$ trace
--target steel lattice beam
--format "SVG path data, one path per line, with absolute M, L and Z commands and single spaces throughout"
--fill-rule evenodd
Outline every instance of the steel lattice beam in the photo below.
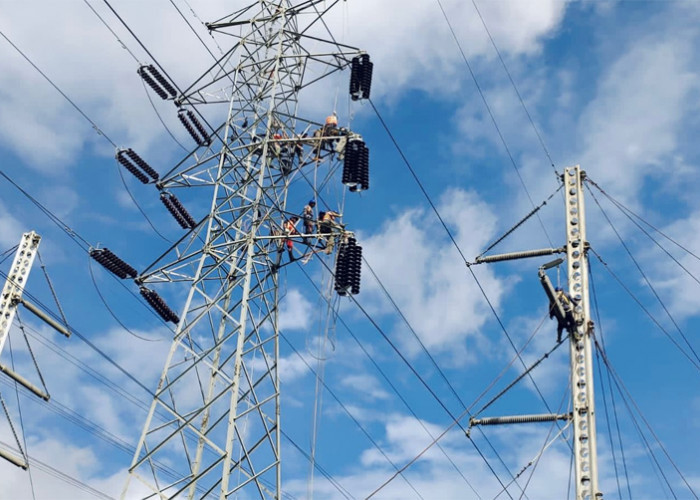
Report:
M 211 212 L 136 278 L 139 284 L 182 282 L 190 284 L 186 302 L 132 464 L 122 498 L 130 497 L 140 483 L 146 485 L 152 497 L 169 498 L 180 495 L 197 498 L 242 494 L 247 497 L 280 498 L 280 394 L 277 367 L 279 358 L 277 257 L 284 241 L 275 230 L 286 217 L 287 191 L 293 179 L 307 170 L 324 168 L 322 175 L 333 176 L 338 169 L 338 158 L 331 152 L 321 150 L 321 139 L 301 135 L 322 124 L 297 116 L 298 93 L 321 75 L 328 75 L 347 66 L 360 51 L 308 35 L 324 12 L 312 1 L 297 2 L 260 0 L 210 28 L 232 34 L 236 44 L 176 100 L 178 104 L 194 106 L 229 103 L 226 123 L 216 128 L 211 144 L 197 148 L 158 181 L 158 189 L 172 191 L 186 187 L 210 190 Z M 289 169 L 279 152 L 285 147 L 299 151 Z M 170 463 L 177 473 L 165 475 L 156 463 Z M 302 42 L 311 40 L 318 51 L 307 50 Z M 306 77 L 310 66 L 316 68 L 312 79 Z

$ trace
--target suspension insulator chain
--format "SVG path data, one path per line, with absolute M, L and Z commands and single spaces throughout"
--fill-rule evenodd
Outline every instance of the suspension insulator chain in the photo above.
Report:
M 369 99 L 370 95 L 373 69 L 373 65 L 368 54 L 364 54 L 352 58 L 351 65 L 350 87 L 349 91 L 352 100 Z
M 178 198 L 170 192 L 165 191 L 160 193 L 160 199 L 167 209 L 183 229 L 191 229 L 196 226 L 196 222 Z
M 152 89 L 156 94 L 164 100 L 176 97 L 177 93 L 174 87 L 165 78 L 160 72 L 159 70 L 152 65 L 143 65 L 138 68 L 137 72 L 141 77 Z
M 143 286 L 140 289 L 140 293 L 152 308 L 160 315 L 163 320 L 171 322 L 175 324 L 179 323 L 179 317 L 164 301 L 155 291 Z
M 131 266 L 115 255 L 112 251 L 105 247 L 100 249 L 96 248 L 90 250 L 89 255 L 106 269 L 122 279 L 129 277 L 134 279 L 139 273 Z
M 349 187 L 349 191 L 356 192 L 363 191 L 369 189 L 369 149 L 361 139 L 352 139 L 347 144 L 345 153 L 342 176 L 342 183 Z
M 349 237 L 346 242 L 342 243 L 339 248 L 335 272 L 335 284 L 334 288 L 339 295 L 344 296 L 349 294 L 356 295 L 360 292 L 362 254 L 362 247 L 356 244 L 355 238 Z

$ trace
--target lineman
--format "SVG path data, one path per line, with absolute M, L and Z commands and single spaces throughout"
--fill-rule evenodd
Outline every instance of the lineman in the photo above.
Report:
M 561 308 L 564 312 L 564 316 L 560 318 L 555 304 L 550 302 L 550 310 L 549 315 L 550 319 L 556 317 L 557 321 L 557 342 L 561 342 L 564 328 L 571 330 L 575 327 L 575 321 L 573 315 L 573 301 L 567 292 L 566 292 L 560 287 L 555 287 L 555 299 L 561 306 Z
M 326 240 L 325 253 L 329 255 L 332 251 L 335 243 L 335 237 L 333 234 L 333 229 L 343 229 L 343 226 L 336 222 L 336 218 L 342 215 L 332 211 L 323 212 L 322 210 L 319 214 L 319 232 L 323 234 L 327 235 Z
M 304 234 L 306 235 L 314 233 L 316 224 L 314 220 L 314 210 L 316 203 L 312 198 L 305 207 L 304 205 L 302 216 L 303 218 L 303 222 Z
M 298 223 L 299 219 L 297 216 L 293 216 L 284 222 L 283 227 L 283 235 L 288 236 L 299 234 L 296 228 L 296 224 Z M 280 247 L 279 252 L 283 251 L 286 246 L 289 257 L 291 263 L 295 260 L 293 253 L 293 241 L 290 237 L 283 240 L 283 245 Z

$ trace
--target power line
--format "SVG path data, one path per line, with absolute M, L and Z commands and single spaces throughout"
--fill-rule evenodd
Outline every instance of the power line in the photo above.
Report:
M 668 452 L 642 412 L 629 391 L 620 377 L 614 369 L 605 351 L 594 337 L 595 347 L 600 353 L 606 367 L 611 373 L 616 386 L 623 397 L 623 401 L 627 407 L 631 417 L 638 429 L 640 434 L 659 469 L 674 497 L 677 498 L 669 482 L 659 464 L 651 448 L 639 426 L 632 410 L 633 407 L 665 456 L 695 499 L 699 498 L 686 478 Z
M 606 393 L 602 369 L 602 364 L 597 351 L 597 365 L 599 376 L 607 428 L 610 447 L 613 461 L 613 465 L 618 493 L 620 500 L 622 500 L 622 493 L 619 476 L 615 447 L 608 408 Z M 613 389 L 609 371 L 606 371 L 607 375 L 608 386 L 610 390 L 610 397 L 613 408 L 615 421 L 623 466 L 630 500 L 632 499 L 626 461 L 624 451 L 615 402 Z M 596 318 L 597 328 L 600 333 L 601 340 L 604 346 L 604 339 L 603 330 L 594 279 L 593 278 L 592 267 L 589 262 L 588 270 L 589 280 L 591 285 L 593 302 Z
M 0 30 L 0 35 L 42 76 L 47 80 L 49 84 L 65 98 L 73 107 L 79 113 L 89 122 L 98 135 L 103 137 L 116 149 L 118 149 L 117 144 L 101 129 L 97 125 L 68 95 L 64 92 L 23 52 Z M 141 214 L 158 236 L 169 242 L 169 240 L 161 234 L 150 219 L 146 214 L 129 189 L 123 176 L 122 170 L 115 164 L 123 185 L 130 198 Z
M 506 336 L 513 350 L 517 353 L 519 352 L 501 319 L 479 280 L 462 251 L 431 198 L 423 186 L 415 171 L 408 160 L 385 121 L 371 99 L 368 100 L 383 127 L 387 133 L 402 159 L 404 163 L 409 170 L 426 199 L 457 250 L 493 314 L 502 330 Z M 530 380 L 548 411 L 552 412 L 550 407 L 532 376 L 528 374 Z M 523 359 L 520 357 L 521 363 L 525 369 L 527 366 Z
M 166 339 L 155 339 L 144 337 L 135 333 L 124 324 L 117 316 L 108 304 L 105 298 L 101 292 L 97 284 L 92 267 L 92 258 L 88 256 L 88 267 L 90 276 L 96 292 L 102 302 L 104 306 L 116 322 L 126 331 L 131 335 L 141 340 L 149 342 L 158 342 Z
M 376 441 L 355 417 L 352 413 L 342 402 L 335 393 L 323 380 L 319 379 L 321 384 L 362 432 L 369 440 L 372 444 L 382 455 L 393 468 L 398 471 L 398 468 Z M 317 375 L 316 371 L 311 366 L 287 338 L 285 334 L 280 334 L 281 338 L 289 345 L 292 350 L 305 365 L 312 374 Z M 423 497 L 416 489 L 414 485 L 410 482 L 408 478 L 402 475 L 402 477 L 415 493 L 423 500 Z
M 606 270 L 639 306 L 652 321 L 669 339 L 676 347 L 691 363 L 694 367 L 700 371 L 700 366 L 683 348 L 659 322 L 636 296 L 632 292 L 629 288 L 609 266 L 607 262 L 603 260 L 601 256 L 591 247 L 590 249 Z
M 622 211 L 632 215 L 637 219 L 645 224 L 666 239 L 691 256 L 700 261 L 700 257 L 692 251 L 681 244 L 669 236 L 619 201 L 614 198 L 597 184 L 589 178 L 585 178 L 587 183 L 596 187 L 599 191 Z
M 0 30 L 0 35 L 47 81 L 58 92 L 91 124 L 93 129 L 100 135 L 102 136 L 116 149 L 117 145 L 97 125 L 77 104 L 56 85 L 42 70 L 1 31 Z
M 416 377 L 449 416 L 453 420 L 453 424 L 459 426 L 489 469 L 502 487 L 503 483 L 498 475 L 483 453 L 471 437 L 466 434 L 466 430 L 459 421 L 465 415 L 469 414 L 470 409 L 468 407 L 459 417 L 455 417 L 440 398 L 399 349 L 367 311 L 357 300 L 353 295 L 348 296 L 389 345 Z M 325 266 L 329 273 L 333 274 L 333 270 L 322 260 L 320 262 Z M 401 467 L 398 472 L 391 477 L 390 481 L 406 469 Z M 492 445 L 490 446 L 499 459 L 500 457 Z M 512 473 L 506 468 L 512 478 Z M 386 486 L 388 482 L 381 486 Z
M 636 219 L 647 225 L 680 248 L 690 255 L 700 260 L 700 258 L 692 252 L 669 237 L 626 207 L 617 200 L 612 197 L 597 184 L 589 179 L 586 179 L 590 185 L 595 187 L 612 203 L 645 235 L 675 263 L 692 279 L 700 285 L 700 280 L 675 257 L 642 227 Z
M 535 208 L 534 202 L 526 185 L 519 169 L 502 132 L 498 124 L 482 89 L 477 79 L 472 67 L 460 42 L 445 10 L 440 0 L 436 0 L 462 57 L 474 82 L 478 92 L 481 98 L 494 126 L 519 180 L 533 208 Z M 542 220 L 538 214 L 538 219 L 545 235 L 551 246 L 553 245 Z
M 119 37 L 116 33 L 104 19 L 90 4 L 87 0 L 82 0 L 98 18 L 102 23 L 114 36 L 117 41 L 123 49 L 127 51 L 137 64 L 141 64 L 139 60 L 135 55 Z
M 472 3 L 493 47 L 514 90 L 519 100 L 522 107 L 525 112 L 542 148 L 554 171 L 556 178 L 560 180 L 560 175 L 556 169 L 556 167 L 547 147 L 535 123 L 508 68 L 483 17 L 477 5 L 476 0 L 472 0 Z M 446 18 L 448 22 L 449 24 L 449 19 Z
M 661 298 L 634 256 L 617 229 L 614 225 L 609 217 L 598 201 L 593 192 L 589 188 L 589 191 L 595 202 L 601 211 L 604 217 L 610 226 L 628 255 L 632 261 L 647 285 L 652 292 L 686 344 L 698 362 L 700 362 L 700 357 L 691 344 L 680 326 L 673 317 Z
M 33 465 L 44 472 L 64 482 L 93 495 L 93 496 L 107 500 L 116 500 L 115 498 L 103 492 L 72 476 L 33 457 L 28 457 Z M 0 441 L 0 446 L 13 452 L 18 451 L 3 441 Z

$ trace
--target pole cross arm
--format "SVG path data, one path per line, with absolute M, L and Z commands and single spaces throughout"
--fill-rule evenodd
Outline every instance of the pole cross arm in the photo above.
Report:
M 21 303 L 28 311 L 32 312 L 35 316 L 43 321 L 54 329 L 58 332 L 67 337 L 70 337 L 71 333 L 64 325 L 62 325 L 46 314 L 40 309 L 35 305 L 25 299 L 17 296 L 12 299 L 17 303 Z
M 45 401 L 49 401 L 50 397 L 47 393 L 43 391 L 23 377 L 5 366 L 0 364 L 0 371 L 8 376 L 37 396 Z
M 567 250 L 564 248 L 548 248 L 542 249 L 508 253 L 504 254 L 499 254 L 487 256 L 480 256 L 476 258 L 474 264 L 491 263 L 496 262 L 543 256 L 559 253 L 563 253 Z
M 0 450 L 0 457 L 21 468 L 25 470 L 29 469 L 27 463 L 23 460 L 1 449 Z

